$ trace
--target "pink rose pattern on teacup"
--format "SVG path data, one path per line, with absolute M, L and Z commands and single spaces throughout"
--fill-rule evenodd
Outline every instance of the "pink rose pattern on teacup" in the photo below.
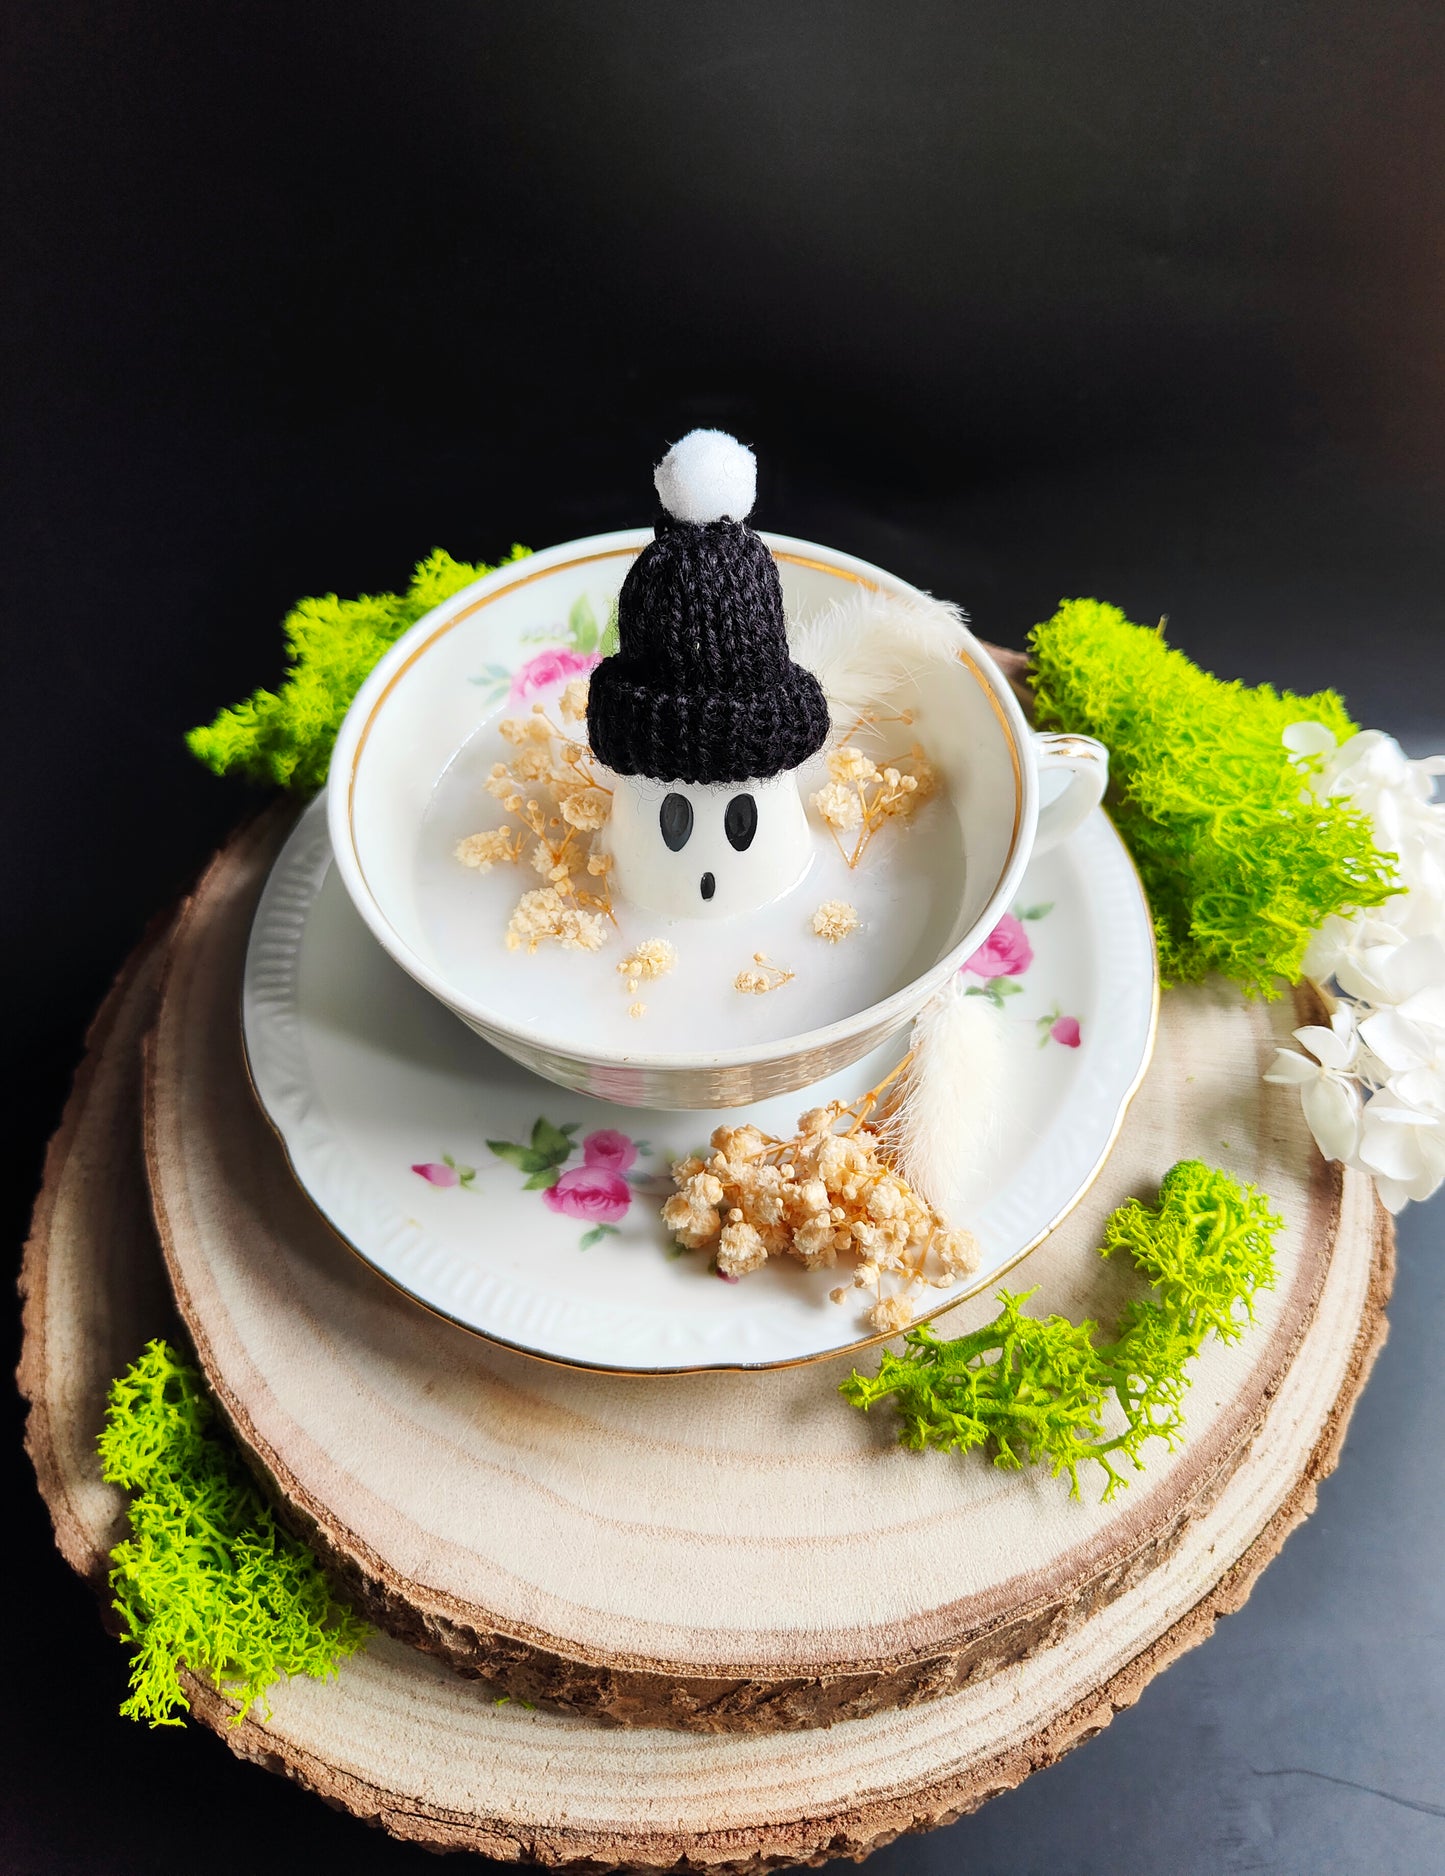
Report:
M 600 660 L 597 653 L 585 654 L 566 649 L 555 649 L 537 653 L 513 675 L 509 693 L 509 704 L 517 706 L 550 687 L 591 671 Z
M 615 1129 L 600 1129 L 586 1136 L 583 1141 L 584 1165 L 604 1168 L 619 1174 L 624 1173 L 635 1163 L 638 1155 L 638 1147 L 629 1136 Z
M 524 639 L 548 647 L 527 659 L 515 672 L 505 664 L 492 662 L 471 677 L 470 682 L 485 689 L 488 708 L 504 700 L 513 708 L 519 707 L 545 690 L 591 671 L 604 653 L 603 632 L 589 598 L 584 594 L 571 605 L 565 626 L 556 625 L 523 634 Z

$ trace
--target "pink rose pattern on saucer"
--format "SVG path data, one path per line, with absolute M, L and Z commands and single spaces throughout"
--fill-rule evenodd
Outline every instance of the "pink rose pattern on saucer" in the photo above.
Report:
M 640 1155 L 650 1155 L 650 1145 L 614 1128 L 595 1129 L 581 1140 L 582 1163 L 567 1165 L 578 1148 L 573 1136 L 579 1131 L 579 1122 L 557 1125 L 544 1118 L 536 1120 L 528 1143 L 488 1140 L 488 1150 L 526 1175 L 523 1190 L 539 1190 L 544 1204 L 553 1212 L 588 1224 L 578 1243 L 584 1251 L 615 1232 L 631 1206 L 635 1185 L 648 1183 L 642 1175 L 628 1176 Z
M 1052 907 L 1033 907 L 1022 914 L 1005 913 L 992 933 L 961 967 L 963 971 L 991 981 L 1001 978 L 1014 978 L 1026 972 L 1033 960 L 1033 951 L 1023 920 L 1042 918 Z
M 444 1154 L 441 1161 L 422 1162 L 412 1164 L 411 1171 L 435 1187 L 446 1189 L 456 1187 L 473 1190 L 476 1175 L 475 1168 L 461 1164 L 449 1154 Z
M 543 1201 L 554 1212 L 584 1220 L 594 1221 L 605 1231 L 615 1226 L 625 1215 L 631 1202 L 631 1190 L 624 1178 L 607 1168 L 585 1163 L 579 1167 L 563 1172 L 555 1185 L 543 1191 Z
M 1024 990 L 1020 980 L 1033 964 L 1034 952 L 1026 926 L 1046 918 L 1053 908 L 1051 902 L 1017 909 L 1006 913 L 984 942 L 962 966 L 960 974 L 980 978 L 982 982 L 969 986 L 965 994 L 983 996 L 1002 1009 L 1006 999 Z M 1081 1023 L 1076 1016 L 1065 1014 L 1057 1006 L 1036 1020 L 1040 1032 L 1039 1047 L 1046 1047 L 1050 1041 L 1074 1051 L 1082 1045 Z
M 578 1245 L 584 1251 L 617 1232 L 639 1188 L 656 1196 L 672 1191 L 670 1178 L 653 1178 L 634 1170 L 640 1157 L 651 1155 L 649 1144 L 613 1127 L 594 1130 L 581 1138 L 581 1163 L 569 1164 L 579 1149 L 577 1121 L 559 1125 L 539 1116 L 527 1142 L 487 1140 L 490 1152 L 525 1175 L 523 1189 L 539 1191 L 545 1206 L 552 1212 L 587 1224 Z M 966 994 L 985 996 L 1002 1008 L 1007 998 L 1020 992 L 1035 955 L 1026 927 L 1048 916 L 1051 903 L 1009 911 L 959 972 L 981 980 L 968 986 Z M 445 1153 L 440 1160 L 413 1163 L 411 1171 L 436 1189 L 475 1190 L 476 1169 Z M 596 663 L 592 655 L 555 650 L 540 654 L 521 669 L 517 682 L 536 671 L 538 688 Z M 1052 1042 L 1070 1050 L 1080 1049 L 1083 1038 L 1079 1019 L 1054 1007 L 1036 1019 L 1041 1049 Z M 577 660 L 563 668 L 561 660 Z

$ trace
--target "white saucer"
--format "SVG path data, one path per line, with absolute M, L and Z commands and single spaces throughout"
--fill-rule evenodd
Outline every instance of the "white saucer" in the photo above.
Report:
M 337 1232 L 386 1278 L 425 1306 L 486 1337 L 552 1361 L 625 1373 L 778 1366 L 846 1352 L 874 1341 L 861 1291 L 834 1305 L 828 1294 L 847 1274 L 773 1264 L 731 1285 L 709 1273 L 705 1254 L 679 1254 L 659 1217 L 670 1161 L 705 1144 L 714 1125 L 746 1116 L 617 1108 L 541 1080 L 488 1046 L 396 967 L 366 930 L 334 871 L 322 800 L 309 807 L 278 858 L 257 909 L 246 962 L 242 1018 L 251 1078 L 301 1185 Z M 1135 869 L 1106 816 L 1097 812 L 1074 837 L 1033 864 L 992 962 L 1015 968 L 970 982 L 1000 998 L 1011 1043 L 989 1158 L 967 1224 L 982 1245 L 982 1265 L 953 1290 L 925 1293 L 932 1314 L 997 1282 L 1085 1193 L 1108 1152 L 1153 1048 L 1158 978 L 1148 910 Z M 801 1112 L 839 1094 L 850 1101 L 880 1079 L 905 1046 L 902 1038 L 833 1079 L 750 1108 L 745 1115 L 769 1132 L 790 1135 Z

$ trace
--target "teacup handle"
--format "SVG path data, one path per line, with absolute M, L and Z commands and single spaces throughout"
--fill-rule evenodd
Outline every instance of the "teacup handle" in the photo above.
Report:
M 1107 785 L 1109 756 L 1105 745 L 1090 737 L 1077 734 L 1034 734 L 1035 760 L 1040 777 L 1059 770 L 1068 776 L 1063 787 L 1040 807 L 1034 853 L 1042 853 L 1069 836 L 1102 801 Z

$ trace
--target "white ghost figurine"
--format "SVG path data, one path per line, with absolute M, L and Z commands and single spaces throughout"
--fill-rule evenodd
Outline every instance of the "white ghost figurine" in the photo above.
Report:
M 664 510 L 656 535 L 631 568 L 618 598 L 618 648 L 591 675 L 588 714 L 589 739 L 597 758 L 616 774 L 608 836 L 616 894 L 639 908 L 674 918 L 726 917 L 757 909 L 792 889 L 807 871 L 814 848 L 796 772 L 827 740 L 830 716 L 818 679 L 789 656 L 779 575 L 768 547 L 746 523 L 756 492 L 756 462 L 750 449 L 720 431 L 698 430 L 670 448 L 654 477 Z

